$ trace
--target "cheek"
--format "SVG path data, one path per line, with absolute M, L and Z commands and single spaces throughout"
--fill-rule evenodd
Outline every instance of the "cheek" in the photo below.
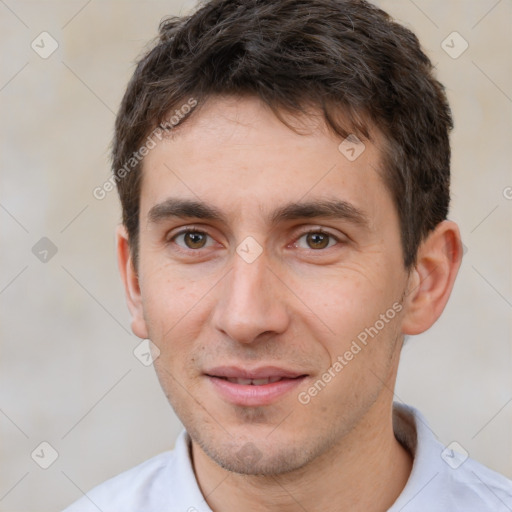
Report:
M 172 271 L 169 265 L 163 265 L 146 272 L 144 280 L 141 284 L 141 291 L 143 302 L 144 315 L 148 328 L 150 338 L 162 344 L 161 350 L 170 344 L 176 346 L 177 342 L 186 343 L 202 325 L 201 310 L 201 305 L 204 294 L 204 283 L 194 282 Z
M 377 329 L 379 339 L 395 336 L 396 326 L 398 320 L 396 309 L 401 296 L 399 280 L 382 279 L 386 274 L 382 268 L 367 269 L 360 266 L 354 266 L 350 268 L 337 269 L 328 275 L 324 275 L 320 285 L 313 293 L 311 288 L 302 288 L 304 294 L 308 290 L 308 305 L 314 313 L 313 321 L 317 327 L 318 333 L 318 339 L 323 340 L 324 346 L 330 354 L 332 359 L 343 353 L 350 348 L 351 342 L 359 338 L 363 342 L 376 336 L 375 329 Z M 320 330 L 324 331 L 328 328 L 328 336 L 320 336 Z M 384 321 L 380 316 L 384 314 Z

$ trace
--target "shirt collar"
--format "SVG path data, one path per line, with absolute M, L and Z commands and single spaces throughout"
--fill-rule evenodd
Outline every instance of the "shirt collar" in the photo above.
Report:
M 394 402 L 393 407 L 393 427 L 396 439 L 410 452 L 413 458 L 413 466 L 406 485 L 393 505 L 387 512 L 394 512 L 412 510 L 417 504 L 416 499 L 421 493 L 425 489 L 438 478 L 443 471 L 441 455 L 443 447 L 430 427 L 424 416 L 416 409 L 407 405 Z

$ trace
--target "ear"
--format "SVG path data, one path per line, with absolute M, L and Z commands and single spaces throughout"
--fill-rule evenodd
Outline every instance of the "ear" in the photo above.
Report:
M 408 291 L 405 300 L 405 312 L 402 324 L 402 332 L 407 335 L 418 334 L 425 331 L 433 325 L 439 317 L 444 309 L 452 290 L 460 265 L 462 257 L 462 244 L 457 224 L 451 221 L 442 221 L 421 244 L 418 251 L 416 264 L 409 277 Z
M 134 267 L 130 249 L 128 234 L 124 225 L 119 225 L 116 231 L 116 239 L 118 264 L 125 291 L 128 307 L 132 317 L 131 327 L 134 334 L 140 338 L 145 339 L 149 337 L 147 328 L 143 313 L 143 307 L 138 275 Z

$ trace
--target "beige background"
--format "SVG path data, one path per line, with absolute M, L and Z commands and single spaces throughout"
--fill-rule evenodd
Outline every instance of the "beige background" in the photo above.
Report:
M 0 268 L 1 343 L 0 350 L 0 511 L 57 511 L 80 496 L 83 491 L 173 445 L 180 426 L 162 394 L 151 367 L 146 367 L 132 354 L 139 340 L 132 334 L 115 260 L 114 229 L 121 216 L 115 191 L 99 202 L 91 193 L 109 177 L 108 148 L 111 139 L 114 115 L 136 59 L 164 15 L 188 11 L 193 3 L 181 1 L 4 1 L 0 2 L 1 67 L 0 72 L 1 167 L 0 216 L 1 235 Z M 444 317 L 428 333 L 409 340 L 403 354 L 396 395 L 401 400 L 419 407 L 444 445 L 456 440 L 471 456 L 512 478 L 511 228 L 512 206 L 511 144 L 512 72 L 510 55 L 512 10 L 511 0 L 386 0 L 379 3 L 418 34 L 448 89 L 456 123 L 453 139 L 453 203 L 450 217 L 459 223 L 467 250 L 453 295 Z M 58 452 L 58 459 L 45 471 L 32 460 L 31 453 L 45 440 Z M 45 30 L 58 42 L 58 49 L 45 60 L 31 48 L 31 42 Z M 455 30 L 470 44 L 457 60 L 449 56 L 440 45 Z M 42 237 L 50 238 L 58 252 L 44 264 L 31 250 Z M 50 450 L 38 448 L 39 461 L 49 460 Z M 462 41 L 455 38 L 453 46 L 458 50 Z

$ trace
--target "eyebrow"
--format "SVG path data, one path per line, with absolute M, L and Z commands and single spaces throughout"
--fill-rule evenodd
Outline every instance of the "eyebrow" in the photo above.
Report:
M 344 220 L 362 227 L 368 227 L 370 223 L 368 217 L 364 212 L 348 202 L 336 199 L 319 199 L 303 202 L 291 202 L 273 211 L 269 218 L 270 224 L 274 226 L 285 221 L 303 219 L 310 219 L 320 217 L 324 218 Z M 149 222 L 155 223 L 172 218 L 194 218 L 227 223 L 225 215 L 216 206 L 199 201 L 187 199 L 170 197 L 150 209 L 148 215 Z

